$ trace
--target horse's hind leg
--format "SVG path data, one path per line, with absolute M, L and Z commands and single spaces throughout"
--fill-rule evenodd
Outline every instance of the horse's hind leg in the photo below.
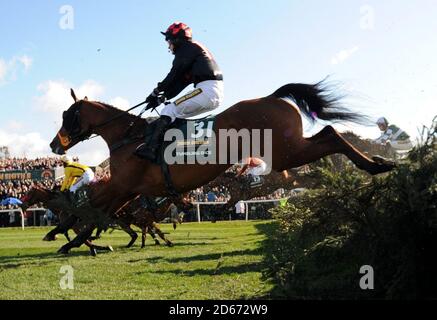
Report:
M 153 239 L 155 243 L 155 245 L 160 245 L 160 243 L 158 239 L 157 240 L 156 236 L 151 227 L 149 227 L 147 232 L 150 234 Z
M 159 237 L 167 243 L 165 244 L 169 247 L 172 247 L 173 245 L 173 243 L 165 237 L 164 233 L 157 227 L 155 225 L 155 230 Z
M 346 155 L 357 167 L 373 175 L 389 171 L 395 166 L 391 163 L 387 163 L 375 158 L 376 161 L 368 158 L 349 143 L 331 126 L 328 126 L 314 136 L 303 140 L 300 146 L 293 145 L 293 151 L 294 155 L 291 157 L 291 162 L 288 163 L 289 168 L 298 167 L 318 160 L 329 155 L 339 153 Z
M 136 241 L 138 237 L 138 234 L 128 225 L 121 221 L 118 221 L 119 226 L 121 227 L 123 231 L 124 231 L 130 235 L 131 239 L 127 246 L 125 247 L 130 248 L 131 248 Z
M 143 229 L 142 228 L 141 243 L 141 248 L 145 248 L 145 246 L 146 234 L 147 230 Z
M 72 241 L 71 240 L 71 237 L 70 239 L 69 234 L 67 230 L 65 233 L 64 231 L 64 235 L 68 242 Z
M 95 236 L 91 236 L 89 240 L 92 241 L 97 240 L 101 238 L 101 234 L 103 231 L 103 229 L 102 228 L 98 228 L 96 232 Z
M 92 256 L 96 256 L 97 254 L 97 250 L 94 246 L 90 240 L 87 240 L 86 239 L 85 244 L 90 250 L 90 255 Z
M 94 256 L 97 254 L 97 251 L 109 251 L 113 252 L 113 250 L 112 246 L 101 246 L 93 244 L 90 240 L 88 240 L 84 243 L 90 248 L 90 253 L 93 257 Z

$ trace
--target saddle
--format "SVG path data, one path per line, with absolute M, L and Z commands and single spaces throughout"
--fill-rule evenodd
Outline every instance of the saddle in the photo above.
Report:
M 215 115 L 193 120 L 181 119 L 177 119 L 165 130 L 167 131 L 176 129 L 179 130 L 180 135 L 172 141 L 165 141 L 161 143 L 159 150 L 159 154 L 156 160 L 155 164 L 159 165 L 163 174 L 167 190 L 170 196 L 177 196 L 178 194 L 174 187 L 169 170 L 169 165 L 166 163 L 164 155 L 166 149 L 171 143 L 176 143 L 176 151 L 171 155 L 179 159 L 191 156 L 202 155 L 203 151 L 198 151 L 200 145 L 208 144 L 209 140 L 213 133 L 215 122 Z M 156 126 L 156 121 L 152 121 L 148 125 L 143 135 L 131 136 L 129 128 L 127 131 L 126 138 L 110 147 L 110 153 L 126 145 L 137 142 L 142 141 L 147 144 L 149 143 Z
M 264 182 L 264 178 L 261 176 L 244 175 L 239 178 L 240 183 L 244 186 L 242 187 L 247 190 L 259 188 L 259 187 L 263 186 Z
M 250 183 L 250 188 L 254 189 L 255 188 L 261 187 L 264 183 L 264 178 L 261 176 L 251 176 Z

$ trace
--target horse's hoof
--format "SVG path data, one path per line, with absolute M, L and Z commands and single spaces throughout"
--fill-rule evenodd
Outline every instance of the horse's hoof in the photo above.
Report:
M 97 250 L 95 248 L 91 248 L 90 251 L 90 255 L 94 257 L 97 256 Z
M 380 156 L 376 156 L 372 157 L 372 159 L 373 161 L 380 165 L 385 165 L 395 167 L 396 165 L 396 163 L 394 161 L 384 158 Z
M 378 156 L 373 156 L 372 159 L 377 165 L 377 167 L 374 174 L 376 174 L 388 172 L 392 170 L 397 166 L 395 162 L 391 160 Z
M 69 249 L 67 249 L 63 247 L 61 247 L 57 252 L 57 253 L 66 255 L 69 254 Z
M 160 244 L 160 242 L 159 241 L 155 241 L 155 246 L 159 246 Z
M 108 250 L 111 252 L 114 252 L 114 250 L 112 246 L 108 246 Z
M 57 236 L 55 235 L 56 236 L 52 236 L 46 235 L 43 239 L 43 241 L 47 241 L 49 242 L 57 240 Z
M 175 245 L 171 242 L 167 242 L 167 246 L 169 247 L 173 247 Z

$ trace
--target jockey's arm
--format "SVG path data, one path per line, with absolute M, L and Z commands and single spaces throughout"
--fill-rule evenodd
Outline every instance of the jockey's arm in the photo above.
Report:
M 71 184 L 72 174 L 71 176 L 71 172 L 68 167 L 67 169 L 66 167 L 65 172 L 64 180 L 63 182 L 60 191 L 62 192 L 68 189 Z
M 168 99 L 170 99 L 174 97 L 182 91 L 186 86 L 182 88 L 182 86 L 178 87 L 179 92 L 171 88 L 177 83 L 183 83 L 181 80 L 186 72 L 188 71 L 192 63 L 192 59 L 187 56 L 182 55 L 180 56 L 176 56 L 175 60 L 174 60 L 172 68 L 170 72 L 164 80 L 158 84 L 157 88 L 159 92 L 164 92 L 164 96 Z
M 386 131 L 379 137 L 379 138 L 375 140 L 375 143 L 384 144 L 390 139 L 392 135 L 392 131 L 390 129 Z
M 377 144 L 381 144 L 383 140 L 382 141 L 383 136 L 383 135 L 378 138 L 374 140 L 372 141 Z
M 167 100 L 171 99 L 175 97 L 181 93 L 190 83 L 181 80 L 176 82 L 175 82 L 173 86 L 167 90 L 166 90 L 164 94 Z
M 384 142 L 388 142 L 387 141 L 392 139 L 393 135 L 394 134 L 392 129 L 388 129 L 385 133 Z
M 249 168 L 249 164 L 245 164 L 239 171 L 238 169 L 238 172 L 236 176 L 237 178 L 243 175 L 247 170 Z

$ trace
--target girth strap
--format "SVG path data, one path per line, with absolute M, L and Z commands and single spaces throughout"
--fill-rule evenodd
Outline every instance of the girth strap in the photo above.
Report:
M 120 141 L 115 143 L 109 147 L 110 151 L 110 153 L 112 153 L 121 148 L 132 143 L 143 140 L 144 139 L 144 135 L 137 135 L 137 136 L 125 138 L 124 139 Z
M 167 145 L 165 142 L 162 142 L 159 154 L 159 159 L 158 163 L 162 164 L 161 165 L 161 170 L 163 174 L 164 178 L 165 186 L 169 195 L 175 197 L 179 195 L 174 186 L 171 176 L 169 168 L 169 166 L 166 162 L 164 158 L 164 152 Z

